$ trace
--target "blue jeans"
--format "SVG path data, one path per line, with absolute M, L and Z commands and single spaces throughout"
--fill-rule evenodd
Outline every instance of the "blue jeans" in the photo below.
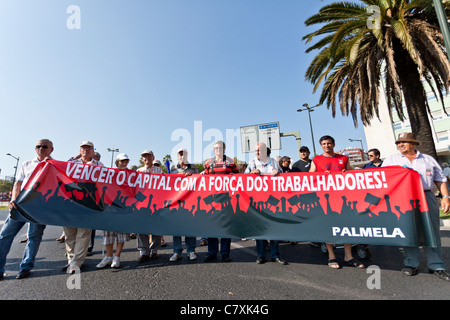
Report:
M 280 254 L 279 253 L 279 241 L 274 240 L 270 240 L 270 249 L 271 259 L 279 258 Z M 265 248 L 267 241 L 268 240 L 256 240 L 257 254 L 258 258 L 265 258 Z
M 215 256 L 217 256 L 219 243 L 218 242 L 218 238 L 208 238 L 208 255 Z M 221 238 L 221 245 L 220 252 L 222 256 L 225 255 L 229 255 L 230 253 L 231 239 L 229 238 Z
M 20 270 L 31 270 L 34 266 L 35 258 L 41 242 L 44 230 L 46 226 L 30 222 L 28 230 L 28 240 L 24 252 L 20 266 Z M 6 258 L 10 250 L 14 238 L 21 229 L 27 222 L 12 219 L 8 216 L 0 233 L 0 274 L 4 274 L 5 270 Z
M 182 247 L 182 237 L 180 236 L 173 236 L 173 247 L 174 253 L 181 254 L 183 250 Z M 195 252 L 196 244 L 196 238 L 194 237 L 185 237 L 185 242 L 187 249 L 187 253 L 194 252 Z

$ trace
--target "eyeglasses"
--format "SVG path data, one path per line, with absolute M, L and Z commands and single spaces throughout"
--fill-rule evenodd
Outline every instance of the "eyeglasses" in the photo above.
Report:
M 376 157 L 373 155 L 368 155 L 368 157 Z
M 49 147 L 46 145 L 36 145 L 36 149 L 40 149 L 41 148 L 46 149 Z

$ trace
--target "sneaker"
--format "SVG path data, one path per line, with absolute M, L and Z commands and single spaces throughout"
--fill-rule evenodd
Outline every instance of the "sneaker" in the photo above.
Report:
M 196 260 L 197 258 L 197 256 L 195 252 L 191 252 L 189 253 L 188 254 L 189 260 Z
M 119 256 L 114 256 L 111 266 L 113 268 L 119 268 L 120 266 L 120 260 Z
M 174 262 L 180 259 L 181 257 L 181 255 L 176 253 L 174 253 L 173 256 L 170 257 L 169 261 Z
M 103 268 L 107 266 L 112 264 L 113 260 L 113 257 L 106 257 L 108 256 L 104 257 L 102 261 L 95 267 L 98 269 Z

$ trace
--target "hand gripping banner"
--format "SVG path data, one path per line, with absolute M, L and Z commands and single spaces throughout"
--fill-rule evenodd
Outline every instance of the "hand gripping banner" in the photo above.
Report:
M 48 161 L 39 164 L 16 200 L 19 208 L 11 213 L 13 219 L 24 219 L 41 224 L 74 227 L 132 233 L 205 237 L 268 239 L 278 240 L 370 244 L 405 246 L 425 245 L 435 247 L 436 243 L 430 228 L 429 212 L 419 174 L 412 170 L 397 166 L 374 169 L 348 171 L 343 173 L 283 173 L 275 177 L 250 174 L 218 175 L 204 175 L 154 174 L 58 161 Z

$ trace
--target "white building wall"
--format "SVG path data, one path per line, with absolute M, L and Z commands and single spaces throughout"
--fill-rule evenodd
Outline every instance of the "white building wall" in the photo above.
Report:
M 396 137 L 394 136 L 394 132 L 391 120 L 389 116 L 385 94 L 382 92 L 380 92 L 379 103 L 379 116 L 380 120 L 375 116 L 371 121 L 371 126 L 365 126 L 364 128 L 368 150 L 375 148 L 379 150 L 381 155 L 382 159 L 393 153 L 398 153 L 395 143 Z

